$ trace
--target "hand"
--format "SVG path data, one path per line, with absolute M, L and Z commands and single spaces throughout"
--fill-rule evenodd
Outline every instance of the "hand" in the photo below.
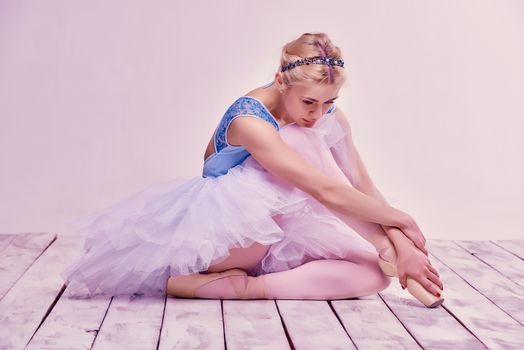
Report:
M 429 252 L 425 246 L 426 242 L 426 238 L 422 233 L 419 227 L 413 218 L 408 214 L 404 212 L 405 216 L 402 222 L 399 228 L 404 234 L 407 237 L 413 242 L 415 246 L 427 256 Z
M 427 256 L 422 253 L 418 248 L 412 245 L 408 248 L 397 251 L 397 270 L 399 278 L 399 282 L 404 290 L 407 286 L 407 276 L 417 281 L 430 292 L 437 296 L 438 290 L 429 282 L 431 281 L 437 285 L 443 290 L 443 284 L 439 277 L 438 271 L 432 266 Z

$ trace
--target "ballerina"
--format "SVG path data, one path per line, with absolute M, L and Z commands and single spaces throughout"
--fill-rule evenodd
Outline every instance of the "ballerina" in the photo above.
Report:
M 175 297 L 237 299 L 343 299 L 373 294 L 386 288 L 391 282 L 390 277 L 398 276 L 400 284 L 427 307 L 439 306 L 444 300 L 438 272 L 429 261 L 424 236 L 411 215 L 389 205 L 374 185 L 353 142 L 349 121 L 335 101 L 345 80 L 344 65 L 340 51 L 324 33 L 306 33 L 284 46 L 279 69 L 273 81 L 241 96 L 230 105 L 219 122 L 205 152 L 202 176 L 187 180 L 178 179 L 149 187 L 76 223 L 78 233 L 85 236 L 84 251 L 77 261 L 61 273 L 67 285 L 66 294 L 72 297 L 100 294 L 160 294 Z

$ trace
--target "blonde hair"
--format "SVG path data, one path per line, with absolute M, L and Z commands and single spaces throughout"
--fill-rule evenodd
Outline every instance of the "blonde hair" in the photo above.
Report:
M 283 80 L 286 85 L 292 85 L 297 82 L 306 81 L 314 82 L 322 84 L 344 84 L 346 80 L 346 76 L 343 67 L 320 64 L 301 65 L 283 72 L 280 71 L 281 67 L 287 64 L 306 57 L 323 57 L 328 56 L 337 59 L 343 59 L 340 48 L 333 44 L 326 33 L 321 32 L 319 33 L 305 33 L 296 39 L 283 45 L 280 61 L 280 65 L 278 70 L 282 75 Z

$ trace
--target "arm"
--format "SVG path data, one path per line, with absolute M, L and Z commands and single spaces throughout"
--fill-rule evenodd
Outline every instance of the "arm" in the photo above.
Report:
M 275 176 L 288 182 L 312 196 L 327 207 L 347 215 L 351 215 L 367 221 L 390 225 L 397 225 L 403 217 L 401 212 L 390 206 L 376 199 L 361 192 L 341 181 L 327 176 L 287 145 L 276 130 L 268 123 L 255 117 L 244 116 L 233 120 L 229 127 L 229 131 L 234 133 L 236 141 L 246 148 L 255 159 L 269 172 Z
M 391 240 L 395 247 L 397 251 L 403 251 L 412 248 L 414 244 L 398 227 L 390 226 L 381 224 L 382 227 L 387 237 Z M 359 190 L 377 199 L 383 203 L 387 204 L 387 202 L 383 196 L 380 192 L 374 185 L 368 175 L 368 179 L 365 183 L 372 184 L 361 187 Z M 363 172 L 367 173 L 366 171 Z
M 346 117 L 339 107 L 337 106 L 335 116 L 339 122 L 348 132 L 349 137 L 345 137 L 346 146 L 350 153 L 354 155 L 354 161 L 356 161 L 356 165 L 357 173 L 355 177 L 358 179 L 356 188 L 361 192 L 371 197 L 376 199 L 385 205 L 389 205 L 381 193 L 374 184 L 369 174 L 359 153 L 354 144 L 351 134 L 351 129 Z M 380 224 L 389 238 L 397 249 L 403 250 L 407 248 L 411 248 L 414 244 L 399 228 L 392 225 Z

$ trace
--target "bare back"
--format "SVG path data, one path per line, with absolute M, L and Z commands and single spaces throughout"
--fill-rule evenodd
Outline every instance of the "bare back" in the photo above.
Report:
M 256 98 L 260 100 L 265 104 L 264 102 L 267 98 L 265 90 L 265 86 L 257 88 L 248 92 L 243 96 L 251 96 Z M 215 129 L 209 141 L 204 154 L 204 161 L 215 152 L 214 139 L 216 131 Z M 233 129 L 229 129 L 227 132 L 227 139 L 229 144 L 235 145 L 239 145 L 240 143 L 238 138 L 237 131 Z

